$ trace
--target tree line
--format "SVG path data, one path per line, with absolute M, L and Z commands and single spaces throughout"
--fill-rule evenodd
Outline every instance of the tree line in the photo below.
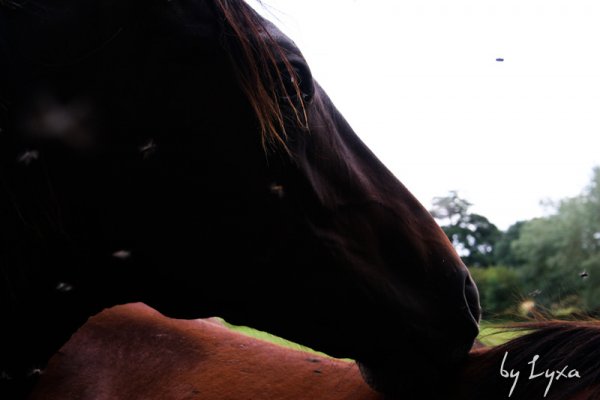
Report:
M 470 270 L 479 288 L 485 318 L 520 316 L 533 312 L 540 312 L 555 317 L 583 314 L 600 315 L 600 166 L 593 170 L 591 181 L 579 196 L 563 199 L 552 205 L 552 211 L 548 216 L 517 222 L 504 231 L 500 230 L 484 216 L 470 212 L 471 203 L 454 191 L 445 196 L 433 198 L 431 213 L 441 226 Z

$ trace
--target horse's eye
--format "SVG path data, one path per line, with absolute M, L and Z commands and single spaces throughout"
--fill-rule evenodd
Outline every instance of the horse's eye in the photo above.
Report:
M 298 94 L 296 90 L 296 85 L 298 88 L 302 99 L 306 104 L 312 100 L 314 93 L 314 85 L 311 72 L 307 65 L 301 62 L 289 62 L 293 70 L 293 75 L 284 66 L 283 71 L 284 71 L 286 91 L 288 96 L 293 99 L 298 99 Z

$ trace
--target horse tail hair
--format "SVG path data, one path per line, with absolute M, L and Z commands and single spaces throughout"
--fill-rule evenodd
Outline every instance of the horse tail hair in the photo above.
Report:
M 466 400 L 484 399 L 489 400 L 503 399 L 588 400 L 600 400 L 600 321 L 552 321 L 527 322 L 509 326 L 505 330 L 523 334 L 503 344 L 492 347 L 481 347 L 472 349 L 462 372 L 457 399 Z

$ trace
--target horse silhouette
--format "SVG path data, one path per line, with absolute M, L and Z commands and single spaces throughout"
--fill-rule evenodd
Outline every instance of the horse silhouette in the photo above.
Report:
M 173 318 L 196 318 L 218 315 L 236 324 L 253 326 L 338 357 L 356 359 L 368 384 L 385 393 L 444 388 L 447 370 L 462 364 L 477 334 L 480 309 L 477 290 L 464 264 L 429 213 L 359 139 L 314 79 L 303 56 L 293 42 L 241 0 L 64 0 L 0 0 L 0 310 L 0 397 L 17 399 L 27 394 L 40 368 L 90 316 L 116 304 L 142 302 Z

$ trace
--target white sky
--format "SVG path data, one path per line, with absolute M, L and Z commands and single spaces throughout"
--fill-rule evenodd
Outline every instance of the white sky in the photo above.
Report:
M 430 208 L 432 198 L 456 189 L 474 205 L 472 211 L 484 215 L 503 230 L 519 219 L 528 219 L 545 213 L 539 200 L 575 196 L 588 184 L 593 166 L 600 163 L 600 0 L 264 0 L 270 13 L 265 14 L 296 42 L 305 56 L 314 75 L 361 138 L 426 207 Z M 495 62 L 500 56 L 505 62 Z

